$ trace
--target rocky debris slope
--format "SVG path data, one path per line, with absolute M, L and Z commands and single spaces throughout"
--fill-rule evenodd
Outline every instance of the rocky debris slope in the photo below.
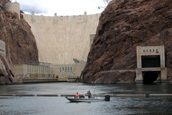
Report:
M 88 83 L 133 83 L 135 79 L 136 75 L 135 70 L 137 68 L 136 51 L 136 46 L 153 46 L 164 45 L 165 47 L 166 65 L 168 69 L 168 80 L 172 80 L 172 0 L 112 0 L 109 4 L 105 10 L 101 15 L 99 25 L 97 29 L 96 35 L 95 39 L 88 56 L 88 61 L 86 66 L 81 75 L 83 82 Z
M 14 64 L 18 64 L 23 63 L 28 61 L 26 60 L 38 61 L 38 52 L 35 39 L 31 31 L 31 27 L 28 24 L 24 19 L 22 15 L 21 14 L 21 19 L 18 18 L 18 14 L 7 11 L 5 11 L 4 4 L 11 1 L 7 0 L 1 0 L 0 3 L 0 40 L 4 41 L 6 45 L 6 58 L 5 56 L 1 56 L 0 61 L 1 65 L 0 70 L 0 84 L 4 84 L 8 83 L 13 82 L 13 75 L 11 71 L 10 72 L 10 67 L 5 63 L 9 63 L 9 65 Z

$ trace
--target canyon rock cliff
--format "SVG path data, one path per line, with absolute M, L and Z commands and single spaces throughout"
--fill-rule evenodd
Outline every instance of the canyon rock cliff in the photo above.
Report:
M 0 84 L 8 84 L 14 82 L 13 75 L 11 71 L 10 66 L 12 64 L 20 64 L 28 61 L 29 60 L 36 61 L 37 63 L 38 59 L 38 52 L 36 44 L 35 39 L 31 31 L 31 27 L 28 24 L 24 19 L 21 13 L 20 15 L 21 19 L 19 19 L 19 17 L 17 13 L 13 13 L 5 10 L 5 3 L 10 2 L 9 0 L 1 0 L 0 3 L 0 40 L 4 41 L 5 43 L 6 56 L 2 56 L 0 53 L 0 64 L 1 62 L 0 71 Z
M 95 38 L 92 46 L 88 56 L 88 60 L 85 68 L 82 73 L 81 77 L 83 82 L 88 83 L 135 83 L 136 73 L 135 71 L 137 67 L 136 46 L 157 46 L 164 45 L 165 49 L 165 56 L 166 60 L 165 61 L 167 69 L 167 73 L 168 81 L 172 80 L 172 0 L 112 0 L 101 15 Z

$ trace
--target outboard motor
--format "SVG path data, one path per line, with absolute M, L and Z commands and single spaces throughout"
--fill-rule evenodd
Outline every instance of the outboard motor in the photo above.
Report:
M 110 101 L 110 95 L 105 95 L 105 101 Z

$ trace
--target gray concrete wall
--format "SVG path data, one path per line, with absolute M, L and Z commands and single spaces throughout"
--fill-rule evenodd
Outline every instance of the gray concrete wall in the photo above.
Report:
M 53 75 L 54 73 L 57 78 L 58 76 L 58 80 L 61 81 L 66 81 L 70 78 L 79 78 L 81 73 L 84 68 L 86 64 L 86 62 L 79 62 L 81 63 L 69 64 L 62 64 L 54 65 L 50 66 L 53 68 Z
M 13 65 L 12 68 L 13 73 L 16 79 L 30 79 L 29 81 L 33 81 L 31 79 L 35 80 L 38 79 L 54 79 L 58 79 L 58 81 L 68 81 L 69 78 L 75 78 L 73 79 L 79 78 L 81 73 L 84 68 L 86 63 L 84 62 L 82 62 L 74 64 L 61 64 L 55 65 L 43 63 L 42 62 L 38 64 L 40 65 L 28 64 L 23 64 Z
M 19 64 L 17 65 L 12 65 L 12 71 L 16 79 L 51 79 L 55 77 L 54 72 L 53 74 L 53 70 L 50 66 L 46 65 L 39 65 L 23 64 Z
M 2 54 L 5 58 L 6 57 L 6 53 L 5 42 L 1 40 L 0 41 L 0 50 L 1 56 Z
M 95 34 L 91 34 L 90 37 L 90 49 L 91 47 L 91 46 L 93 43 L 95 36 Z
M 90 49 L 90 34 L 95 34 L 98 25 L 100 14 L 88 15 L 87 16 L 85 12 L 85 15 L 75 16 L 67 16 L 63 17 L 59 16 L 50 17 L 46 16 L 37 16 L 33 13 L 32 15 L 24 14 L 24 17 L 31 27 L 31 29 L 36 39 L 37 47 L 38 47 L 39 59 L 40 62 L 45 62 L 55 64 L 74 64 L 73 58 L 75 58 L 79 60 L 87 61 L 87 56 Z

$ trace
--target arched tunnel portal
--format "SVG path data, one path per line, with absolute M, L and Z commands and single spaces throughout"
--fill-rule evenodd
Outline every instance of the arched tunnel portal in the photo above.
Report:
M 158 76 L 159 76 L 159 72 L 153 71 L 146 71 L 148 72 L 143 72 L 142 76 L 143 74 L 143 82 L 144 84 L 148 84 L 152 83 L 157 80 Z

